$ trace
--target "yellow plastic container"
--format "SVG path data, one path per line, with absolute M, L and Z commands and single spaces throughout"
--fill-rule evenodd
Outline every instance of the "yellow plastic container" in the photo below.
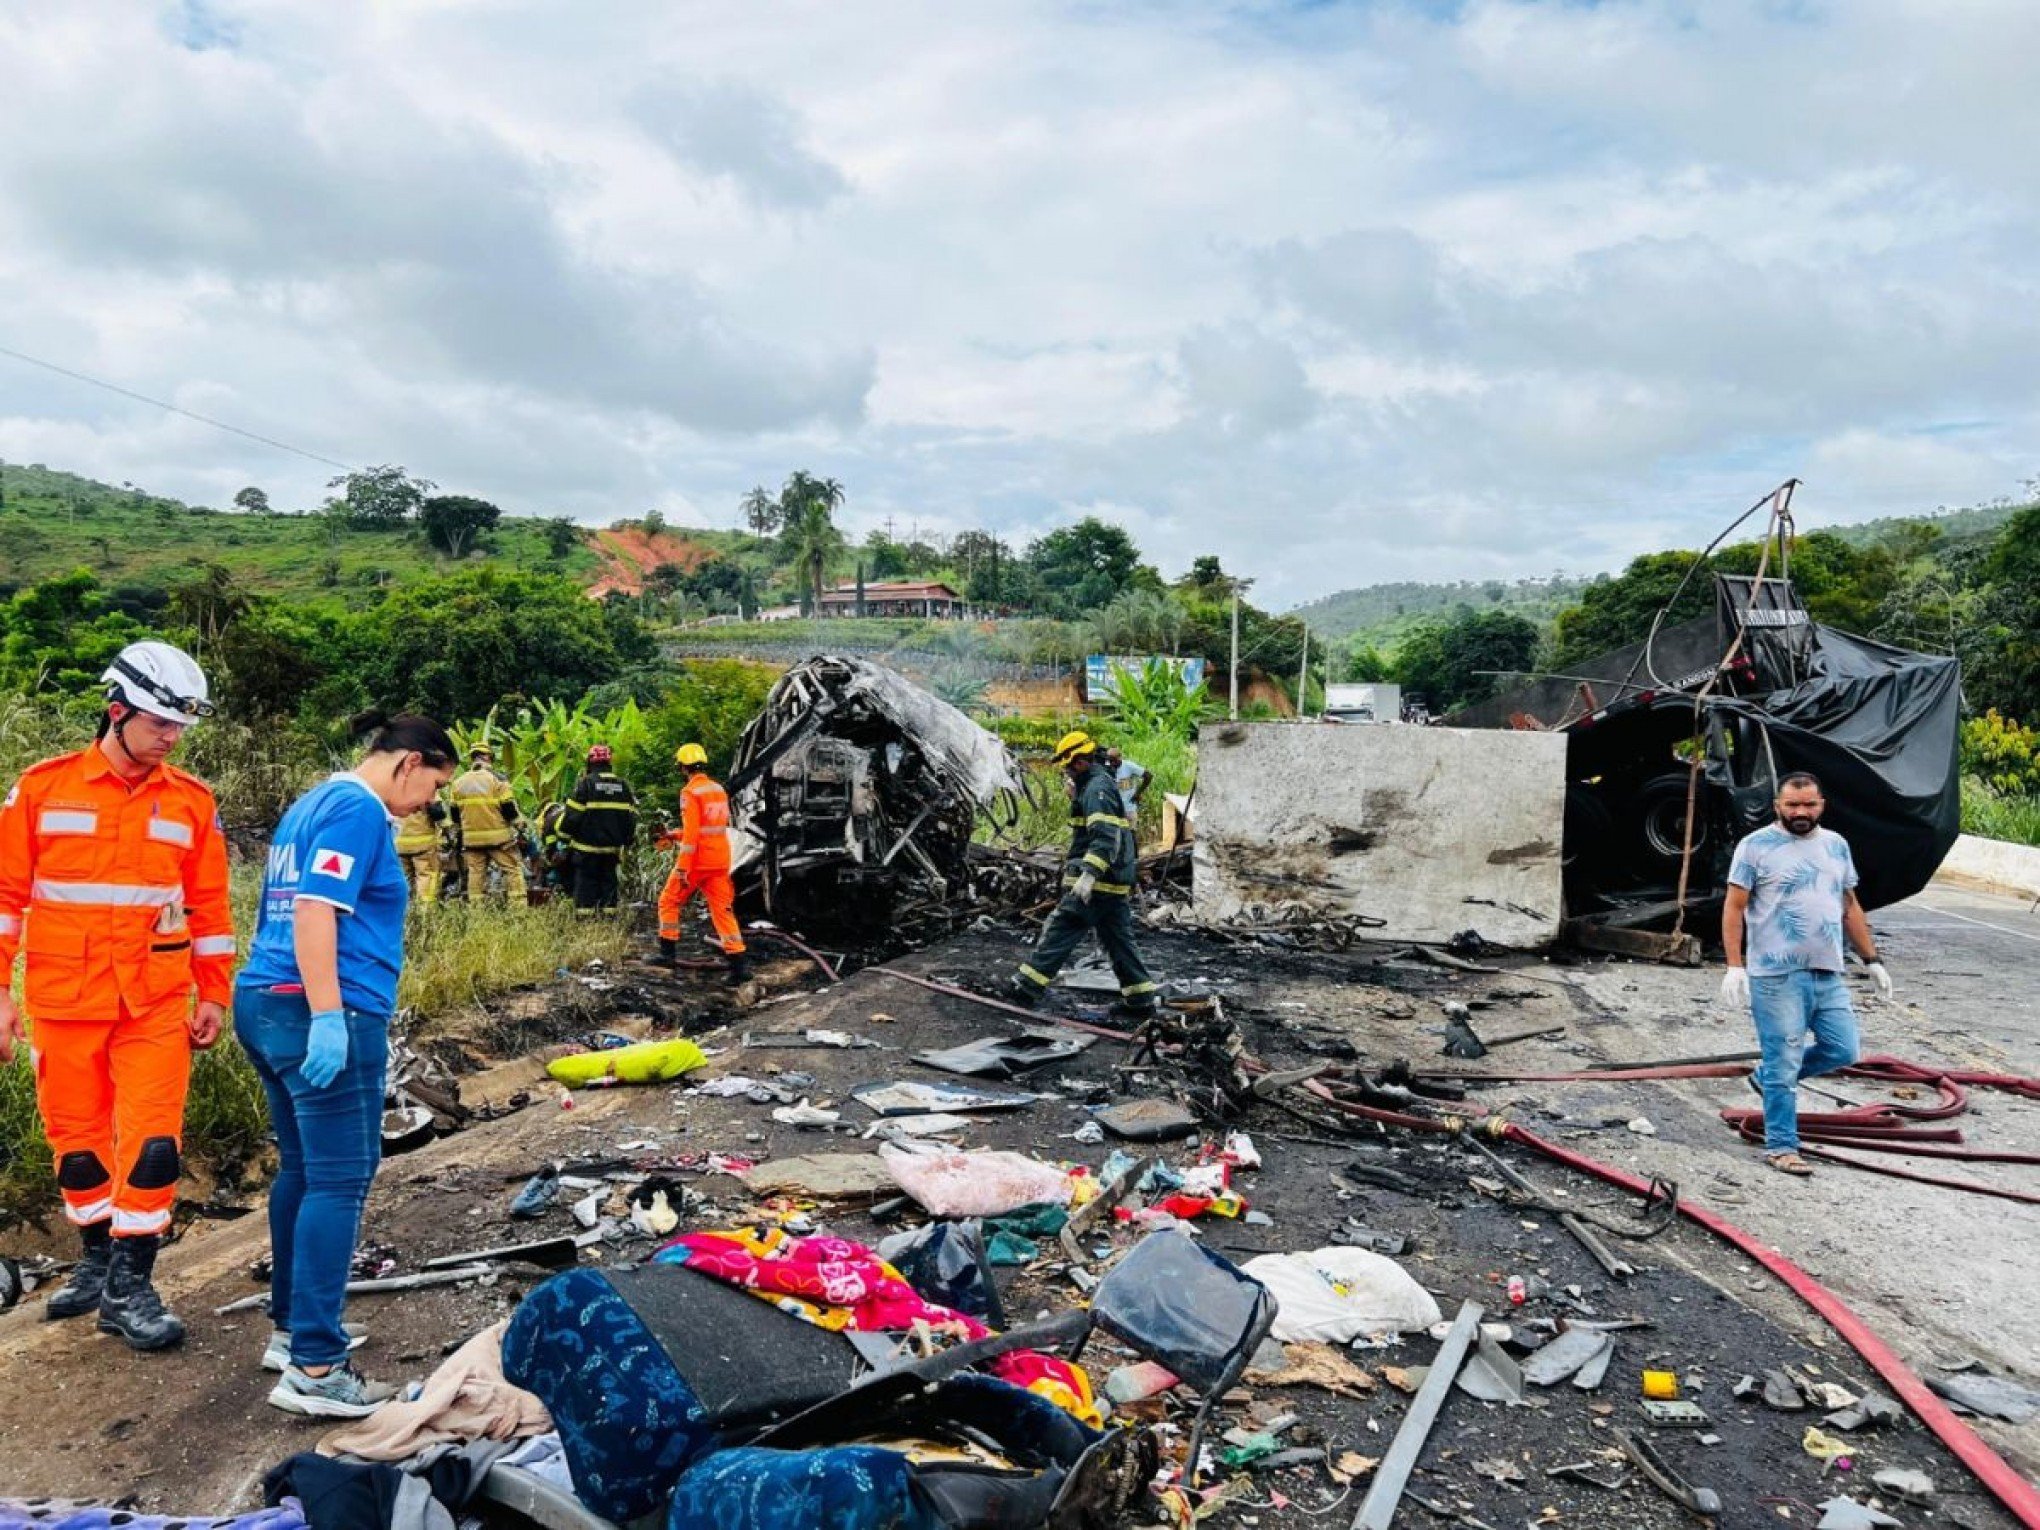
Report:
M 1679 1393 L 1677 1377 L 1673 1372 L 1645 1370 L 1642 1374 L 1642 1394 L 1647 1400 L 1675 1400 Z

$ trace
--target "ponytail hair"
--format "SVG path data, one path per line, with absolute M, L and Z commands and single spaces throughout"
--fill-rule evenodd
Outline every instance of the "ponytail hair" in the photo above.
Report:
M 458 761 L 457 747 L 443 726 L 434 720 L 420 715 L 403 713 L 392 716 L 370 709 L 349 720 L 351 736 L 367 739 L 365 754 L 417 752 L 426 766 L 437 769 L 452 765 Z

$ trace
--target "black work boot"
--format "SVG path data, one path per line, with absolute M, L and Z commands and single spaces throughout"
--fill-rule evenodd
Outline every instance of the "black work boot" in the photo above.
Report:
M 80 1229 L 83 1251 L 66 1284 L 51 1294 L 45 1304 L 45 1319 L 58 1320 L 84 1315 L 98 1310 L 107 1278 L 112 1252 L 110 1222 L 103 1221 Z
M 153 1236 L 114 1239 L 112 1261 L 99 1309 L 98 1331 L 119 1335 L 133 1350 L 152 1351 L 180 1344 L 185 1334 L 184 1324 L 165 1307 L 151 1280 L 160 1239 Z
M 747 954 L 741 953 L 726 954 L 726 968 L 725 981 L 732 986 L 740 985 L 749 979 L 751 972 Z
M 674 939 L 661 937 L 658 941 L 658 959 L 670 967 L 678 964 L 678 941 Z

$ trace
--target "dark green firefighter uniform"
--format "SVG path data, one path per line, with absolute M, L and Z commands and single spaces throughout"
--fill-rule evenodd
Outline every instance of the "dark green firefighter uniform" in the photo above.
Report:
M 1112 772 L 1094 759 L 1077 783 L 1071 811 L 1072 839 L 1064 870 L 1065 893 L 1048 920 L 1030 957 L 1018 967 L 1013 986 L 1021 1003 L 1036 1003 L 1088 933 L 1094 930 L 1120 985 L 1122 1009 L 1141 1015 L 1155 1010 L 1158 990 L 1135 944 L 1131 896 L 1137 876 L 1137 843 Z M 1092 882 L 1087 900 L 1082 895 L 1087 877 Z
M 638 810 L 632 788 L 608 768 L 606 748 L 601 759 L 591 759 L 586 773 L 574 787 L 558 826 L 569 850 L 573 867 L 572 886 L 577 913 L 616 908 L 618 901 L 618 870 L 621 853 L 635 838 Z

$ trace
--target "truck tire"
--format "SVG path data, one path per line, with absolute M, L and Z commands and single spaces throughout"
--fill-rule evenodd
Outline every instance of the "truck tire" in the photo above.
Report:
M 1636 805 L 1638 832 L 1645 860 L 1655 863 L 1676 866 L 1683 857 L 1689 774 L 1683 770 L 1659 775 L 1646 782 L 1637 793 Z M 1693 846 L 1696 857 L 1707 841 L 1707 821 L 1703 810 L 1695 827 Z

